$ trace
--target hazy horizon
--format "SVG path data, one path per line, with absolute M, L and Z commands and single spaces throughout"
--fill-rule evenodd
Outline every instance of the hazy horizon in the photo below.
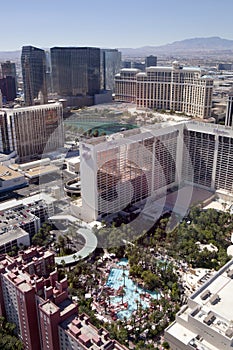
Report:
M 203 38 L 207 39 L 212 37 L 194 37 L 192 38 L 185 38 L 171 42 L 163 43 L 159 45 L 143 45 L 139 47 L 113 47 L 111 48 L 122 49 L 139 49 L 145 47 L 163 46 L 167 45 L 172 44 L 175 42 L 181 42 L 186 40 Z M 36 45 L 32 44 L 34 43 L 29 43 L 25 45 L 28 45 L 33 46 L 46 50 L 51 48 L 55 46 L 62 47 L 75 47 L 75 45 L 54 45 L 50 47 L 44 47 Z M 0 50 L 0 52 L 12 52 L 21 51 L 22 47 L 19 48 L 11 50 Z M 220 37 L 221 39 L 226 40 L 233 40 L 233 39 L 231 39 Z M 97 47 L 99 46 L 94 46 L 89 45 L 91 47 Z M 110 48 L 105 46 L 106 47 L 99 47 L 102 48 Z M 83 47 L 88 46 L 88 45 L 82 45 Z

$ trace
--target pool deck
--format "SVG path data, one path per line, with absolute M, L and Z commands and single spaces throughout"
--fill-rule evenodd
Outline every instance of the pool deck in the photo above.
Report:
M 155 292 L 151 292 L 144 289 L 138 286 L 129 276 L 129 270 L 121 268 L 122 264 L 123 266 L 128 265 L 123 262 L 119 262 L 117 267 L 111 268 L 106 285 L 110 290 L 114 291 L 110 297 L 110 307 L 113 313 L 115 313 L 119 319 L 128 319 L 132 316 L 133 312 L 137 310 L 140 304 L 143 309 L 145 309 L 150 307 L 151 300 L 159 298 L 159 294 Z M 122 290 L 124 294 L 123 297 L 123 304 L 122 301 L 122 295 L 121 297 Z M 125 281 L 125 286 L 123 285 Z M 125 278 L 123 275 L 124 272 Z

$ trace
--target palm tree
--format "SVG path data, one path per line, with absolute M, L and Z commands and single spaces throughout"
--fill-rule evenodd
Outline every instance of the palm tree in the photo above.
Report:
M 63 259 L 62 258 L 61 263 L 63 268 L 65 268 L 66 264 L 65 260 Z
M 122 305 L 124 302 L 124 296 L 126 293 L 124 289 L 122 288 L 119 293 L 119 296 L 123 297 L 122 298 Z
M 137 310 L 138 312 L 139 304 L 139 300 L 137 298 L 135 301 L 137 305 Z
M 125 278 L 126 276 L 125 271 L 125 267 L 123 265 L 123 276 L 122 274 L 124 282 L 123 286 L 125 287 L 126 286 L 125 283 Z

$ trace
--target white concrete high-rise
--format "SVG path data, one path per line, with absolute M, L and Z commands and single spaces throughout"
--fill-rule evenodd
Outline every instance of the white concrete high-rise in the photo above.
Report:
M 57 102 L 57 103 L 11 109 L 3 108 L 0 111 L 0 119 L 1 123 L 0 130 L 0 152 L 5 153 L 12 151 L 16 151 L 16 153 L 19 157 L 20 161 L 27 161 L 39 157 L 44 153 L 50 152 L 64 146 L 63 119 L 63 113 L 62 104 Z
M 83 211 L 87 220 L 95 220 L 102 215 L 119 212 L 129 205 L 150 197 L 165 192 L 171 188 L 185 184 L 191 184 L 212 191 L 229 192 L 232 196 L 233 190 L 233 130 L 218 125 L 189 121 L 173 125 L 165 124 L 158 124 L 152 127 L 146 127 L 125 131 L 109 136 L 96 138 L 80 143 L 80 149 L 81 161 L 80 165 L 81 179 L 81 188 Z

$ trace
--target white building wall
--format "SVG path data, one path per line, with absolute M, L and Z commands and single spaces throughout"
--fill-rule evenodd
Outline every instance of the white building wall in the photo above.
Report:
M 202 71 L 198 68 L 181 67 L 178 63 L 174 63 L 171 67 L 150 67 L 146 69 L 146 73 L 133 72 L 129 70 L 124 69 L 115 77 L 116 87 L 116 94 L 115 99 L 117 100 L 129 102 L 136 101 L 138 107 L 151 108 L 180 111 L 199 118 L 210 118 L 211 112 L 213 81 L 210 77 L 204 76 Z
M 97 170 L 96 151 L 93 147 L 80 142 L 80 154 L 81 158 L 80 169 L 80 173 L 82 181 L 81 185 L 82 191 L 82 203 L 83 219 L 92 221 L 96 219 L 98 215 L 97 198 L 98 198 L 97 193 L 97 180 L 96 176 Z

